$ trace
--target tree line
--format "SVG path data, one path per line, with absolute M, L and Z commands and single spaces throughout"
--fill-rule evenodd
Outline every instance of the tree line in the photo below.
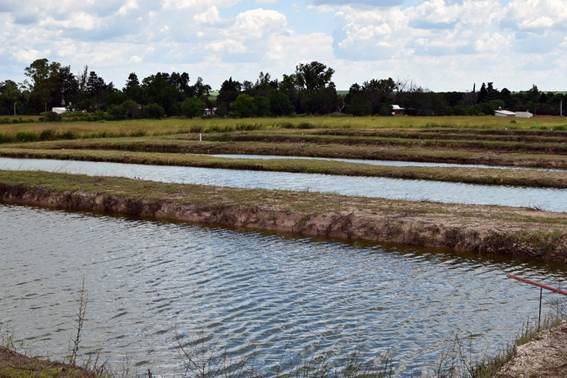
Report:
M 334 69 L 318 62 L 299 64 L 293 73 L 283 75 L 282 79 L 273 79 L 269 73 L 261 72 L 255 81 L 237 81 L 231 77 L 223 82 L 218 93 L 213 93 L 210 85 L 205 84 L 200 77 L 192 83 L 187 72 L 159 72 L 141 79 L 134 73 L 130 74 L 122 88 L 118 88 L 111 82 L 106 82 L 100 75 L 86 67 L 78 74 L 74 74 L 69 66 L 39 58 L 25 68 L 26 80 L 21 84 L 9 79 L 0 82 L 0 114 L 49 114 L 52 107 L 64 107 L 73 112 L 79 112 L 93 119 L 161 118 L 167 116 L 196 117 L 206 115 L 244 117 L 263 116 L 282 116 L 294 114 L 321 114 L 344 113 L 358 116 L 371 115 L 391 115 L 394 103 L 404 108 L 407 115 L 492 115 L 495 109 L 526 110 L 542 115 L 558 115 L 560 102 L 567 99 L 567 94 L 539 91 L 535 85 L 527 91 L 513 92 L 505 88 L 497 90 L 492 82 L 485 83 L 469 92 L 432 92 L 408 82 L 395 81 L 391 78 L 371 80 L 353 84 L 347 92 L 338 93 L 333 81 Z

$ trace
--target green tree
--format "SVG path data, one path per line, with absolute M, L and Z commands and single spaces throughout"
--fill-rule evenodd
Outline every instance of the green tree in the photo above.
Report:
M 318 90 L 326 88 L 331 82 L 332 77 L 335 71 L 331 68 L 317 61 L 306 64 L 299 64 L 296 68 L 295 76 L 297 84 L 301 87 L 305 88 L 308 91 Z
M 271 113 L 278 116 L 287 115 L 293 113 L 294 109 L 293 105 L 290 100 L 288 96 L 284 93 L 278 90 L 279 91 L 274 91 L 270 94 L 269 99 L 270 101 Z
M 247 94 L 240 94 L 234 102 L 233 108 L 236 116 L 241 117 L 252 117 L 256 115 L 257 111 L 255 99 L 251 96 Z
M 254 103 L 256 111 L 255 113 L 256 115 L 261 117 L 270 116 L 271 114 L 271 105 L 270 100 L 268 97 L 259 95 L 254 97 Z
M 232 103 L 239 97 L 242 87 L 242 83 L 233 80 L 231 76 L 229 79 L 224 81 L 221 86 L 217 99 L 217 103 L 219 110 L 220 114 L 227 114 L 230 112 Z
M 35 102 L 40 104 L 39 107 L 44 111 L 48 110 L 49 105 L 55 105 L 60 106 L 61 90 L 60 72 L 61 64 L 56 62 L 49 63 L 48 59 L 42 58 L 44 59 L 38 59 L 31 63 L 25 70 L 25 75 L 33 81 L 29 84 L 30 96 Z
M 181 113 L 185 116 L 189 118 L 198 117 L 203 116 L 205 107 L 205 103 L 199 98 L 195 97 L 188 97 L 182 102 L 181 107 Z
M 143 103 L 144 101 L 143 90 L 140 85 L 139 79 L 135 73 L 130 73 L 127 80 L 126 84 L 123 90 L 124 94 L 130 99 L 138 103 Z
M 22 100 L 23 95 L 17 83 L 11 80 L 7 80 L 0 84 L 0 101 L 3 103 L 6 110 L 6 113 L 16 115 L 17 113 L 17 102 Z
M 144 105 L 143 111 L 144 117 L 154 119 L 160 119 L 164 117 L 166 113 L 165 112 L 164 108 L 158 104 L 154 103 L 151 103 L 145 106 Z

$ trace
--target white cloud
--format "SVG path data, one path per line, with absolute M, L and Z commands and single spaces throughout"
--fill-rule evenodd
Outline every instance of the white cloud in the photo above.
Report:
M 216 6 L 212 6 L 210 7 L 204 11 L 193 16 L 194 20 L 200 23 L 207 24 L 214 24 L 214 23 L 219 21 L 220 19 L 218 8 Z
M 273 0 L 240 1 L 236 0 L 0 0 L 0 76 L 23 75 L 23 68 L 35 58 L 44 57 L 72 65 L 75 71 L 87 63 L 104 76 L 121 84 L 131 69 L 139 70 L 141 75 L 156 70 L 189 69 L 218 86 L 218 80 L 231 76 L 252 79 L 259 70 L 270 71 L 274 76 L 291 71 L 298 62 L 319 60 L 337 69 L 336 80 L 338 87 L 347 88 L 354 81 L 383 76 L 406 77 L 433 89 L 470 87 L 470 81 L 509 80 L 519 86 L 524 84 L 521 80 L 536 81 L 532 77 L 546 80 L 549 86 L 567 85 L 567 77 L 557 74 L 565 71 L 567 47 L 567 7 L 564 0 L 360 0 L 356 1 L 312 0 L 309 5 Z M 301 25 L 294 17 L 298 14 L 312 19 L 301 19 Z

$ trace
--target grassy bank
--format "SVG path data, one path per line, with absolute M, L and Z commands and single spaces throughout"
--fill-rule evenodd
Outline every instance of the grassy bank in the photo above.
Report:
M 94 378 L 98 376 L 82 368 L 61 363 L 49 361 L 44 359 L 30 357 L 17 353 L 10 349 L 0 346 L 0 377 L 5 378 Z
M 207 141 L 259 142 L 264 143 L 279 143 L 326 144 L 362 146 L 407 147 L 437 148 L 475 150 L 484 150 L 496 152 L 525 152 L 567 154 L 567 147 L 564 140 L 542 143 L 538 142 L 489 140 L 488 138 L 475 138 L 471 136 L 467 140 L 461 139 L 423 138 L 419 136 L 414 138 L 365 136 L 313 135 L 306 134 L 302 135 L 283 133 L 253 133 L 222 133 L 207 135 L 205 139 Z
M 567 215 L 519 208 L 487 206 L 449 205 L 425 202 L 396 201 L 314 193 L 223 188 L 197 185 L 179 185 L 115 178 L 92 177 L 38 172 L 12 172 L 0 171 L 0 198 L 6 203 L 29 205 L 66 210 L 96 212 L 154 219 L 169 220 L 335 239 L 387 243 L 490 254 L 534 258 L 567 263 Z
M 410 147 L 403 148 L 388 146 L 329 144 L 241 142 L 232 141 L 218 142 L 197 142 L 198 135 L 184 135 L 180 136 L 156 137 L 116 138 L 41 142 L 5 145 L 6 148 L 43 149 L 67 149 L 108 150 L 171 153 L 213 154 L 248 154 L 312 157 L 366 159 L 444 163 L 471 164 L 486 164 L 484 165 L 567 169 L 567 155 L 529 153 L 477 151 L 454 149 Z
M 272 171 L 325 174 L 353 176 L 384 177 L 388 178 L 430 180 L 450 182 L 458 182 L 474 184 L 556 188 L 567 188 L 567 172 L 550 172 L 531 170 L 518 170 L 470 168 L 458 168 L 398 167 L 380 166 L 333 161 L 319 160 L 286 160 L 241 159 L 223 158 L 204 155 L 165 153 L 127 152 L 107 150 L 53 150 L 13 148 L 0 148 L 0 156 L 16 158 L 38 158 L 91 161 L 180 166 L 186 166 L 243 170 Z

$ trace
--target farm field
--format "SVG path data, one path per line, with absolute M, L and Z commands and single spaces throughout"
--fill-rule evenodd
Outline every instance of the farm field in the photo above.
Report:
M 490 117 L 347 117 L 318 116 L 313 117 L 252 118 L 240 119 L 193 119 L 171 118 L 160 120 L 139 120 L 95 122 L 52 122 L 46 123 L 40 122 L 0 125 L 0 141 L 15 141 L 27 138 L 41 138 L 42 132 L 46 138 L 54 133 L 63 137 L 72 138 L 154 135 L 165 135 L 192 132 L 226 132 L 242 130 L 267 129 L 408 129 L 421 129 L 439 128 L 448 129 L 494 129 L 504 132 L 518 130 L 567 131 L 567 120 L 557 117 L 539 117 L 531 119 L 510 119 Z

